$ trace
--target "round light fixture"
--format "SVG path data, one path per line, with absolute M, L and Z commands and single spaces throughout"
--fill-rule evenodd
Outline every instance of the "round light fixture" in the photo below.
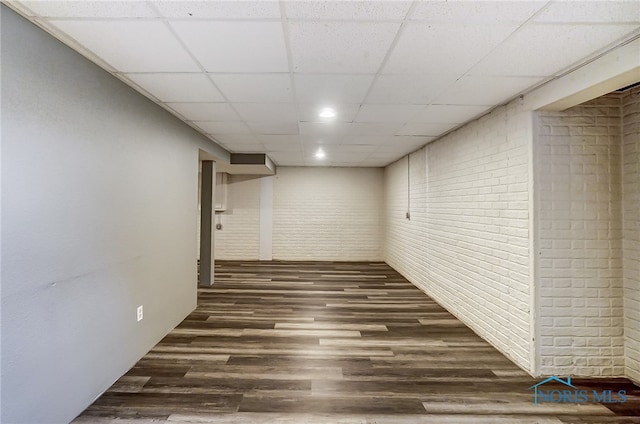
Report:
M 318 148 L 318 149 L 315 154 L 315 157 L 318 159 L 324 159 L 326 156 L 326 154 L 322 148 Z
M 336 116 L 336 112 L 331 108 L 325 108 L 320 111 L 319 116 L 326 119 L 333 118 Z

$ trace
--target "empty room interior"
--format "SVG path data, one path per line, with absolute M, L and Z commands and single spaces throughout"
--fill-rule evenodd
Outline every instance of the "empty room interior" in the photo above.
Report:
M 4 1 L 1 6 L 1 422 L 6 424 L 93 423 L 531 423 L 640 423 L 640 1 L 626 1 Z

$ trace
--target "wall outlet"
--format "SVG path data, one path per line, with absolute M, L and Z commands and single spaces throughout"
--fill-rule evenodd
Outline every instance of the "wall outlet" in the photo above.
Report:
M 143 306 L 141 305 L 137 307 L 137 320 L 138 322 L 142 320 L 143 318 Z

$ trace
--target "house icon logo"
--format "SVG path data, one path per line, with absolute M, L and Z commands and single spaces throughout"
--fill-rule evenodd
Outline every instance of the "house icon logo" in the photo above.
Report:
M 610 389 L 598 390 L 594 389 L 588 390 L 579 388 L 572 384 L 570 375 L 564 380 L 556 376 L 551 376 L 536 384 L 527 389 L 534 389 L 534 404 L 538 405 L 542 403 L 575 403 L 579 404 L 592 403 L 608 404 L 615 403 L 623 403 L 627 401 L 627 394 L 625 389 L 615 391 Z M 558 384 L 553 384 L 547 387 L 543 387 L 546 383 L 559 383 L 564 387 L 558 388 Z
M 566 381 L 556 376 L 551 376 L 540 382 L 528 388 L 529 390 L 534 388 L 534 404 L 539 404 L 538 397 L 540 389 L 540 385 L 541 386 L 550 382 L 557 382 L 569 387 L 577 391 L 577 387 L 571 384 L 571 378 L 569 375 L 566 380 Z

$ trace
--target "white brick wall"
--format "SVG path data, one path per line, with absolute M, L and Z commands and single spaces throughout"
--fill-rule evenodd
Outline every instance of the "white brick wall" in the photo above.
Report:
M 383 172 L 382 168 L 313 168 L 279 167 L 274 180 L 273 249 L 273 259 L 288 260 L 313 260 L 362 261 L 382 260 L 382 238 Z
M 407 196 L 407 157 L 387 167 L 385 171 L 385 259 L 388 263 L 522 367 L 528 370 L 532 367 L 530 356 L 532 342 L 530 308 L 529 225 L 529 149 L 532 136 L 531 113 L 523 110 L 517 100 L 410 155 L 411 220 L 406 220 Z
M 624 293 L 625 324 L 625 351 L 627 375 L 640 384 L 640 87 L 636 87 L 622 98 L 623 108 L 623 234 Z
M 614 376 L 624 375 L 622 282 L 621 155 L 621 107 L 620 96 L 615 94 L 602 97 L 562 112 L 539 114 L 539 127 L 537 168 L 539 245 L 539 320 L 540 332 L 539 349 L 542 374 Z
M 259 260 L 260 216 L 260 177 L 256 176 L 236 175 L 228 175 L 227 184 L 227 208 L 225 212 L 216 212 L 215 223 L 222 223 L 223 229 L 215 231 L 215 259 L 226 260 Z
M 338 260 L 343 261 L 382 260 L 382 226 L 383 170 L 379 168 L 295 168 L 279 167 L 274 178 L 273 195 L 272 246 L 274 259 L 287 260 Z M 228 175 L 227 211 L 216 214 L 216 222 L 222 223 L 223 229 L 215 232 L 215 258 L 221 260 L 259 260 L 260 251 L 260 176 Z

